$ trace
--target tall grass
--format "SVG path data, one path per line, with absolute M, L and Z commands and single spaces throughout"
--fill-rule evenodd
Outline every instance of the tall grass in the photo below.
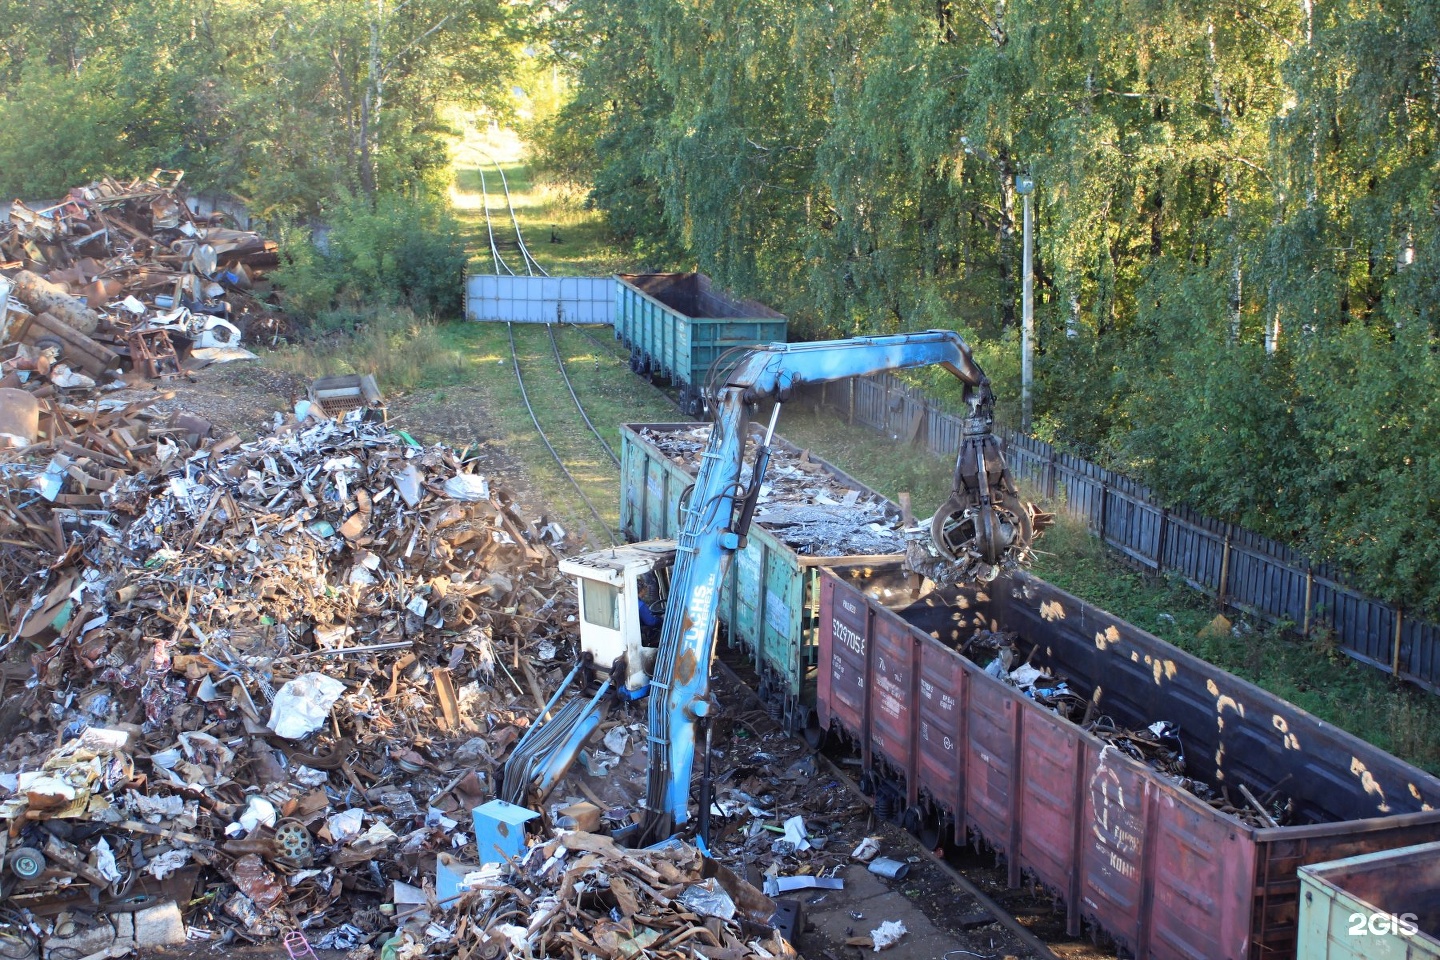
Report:
M 270 351 L 265 361 L 275 368 L 307 378 L 339 374 L 373 374 L 382 390 L 404 392 L 460 382 L 472 365 L 463 353 L 446 343 L 439 322 L 402 307 L 376 307 L 350 312 L 325 314 L 318 318 L 311 339 Z

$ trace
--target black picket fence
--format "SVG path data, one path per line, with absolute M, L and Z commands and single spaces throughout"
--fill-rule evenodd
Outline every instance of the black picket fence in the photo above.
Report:
M 1058 508 L 1081 519 L 1106 542 L 1139 565 L 1157 573 L 1174 574 L 1226 606 L 1308 637 L 1327 630 L 1338 646 L 1355 659 L 1435 692 L 1440 692 L 1440 627 L 1362 593 L 1343 583 L 1343 574 L 1329 565 L 1313 563 L 1292 548 L 1230 523 L 1214 520 L 1184 507 L 1168 508 L 1158 503 L 1143 484 L 1082 458 L 1056 450 L 1051 444 L 1008 430 L 999 430 L 1012 471 Z M 918 390 L 887 374 L 855 379 L 826 387 L 817 399 L 852 422 L 945 456 L 956 456 L 961 440 L 963 418 L 940 407 Z

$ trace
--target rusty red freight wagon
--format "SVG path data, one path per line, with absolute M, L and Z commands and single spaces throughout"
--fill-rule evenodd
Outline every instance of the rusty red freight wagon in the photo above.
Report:
M 1096 924 L 1138 958 L 1197 960 L 1268 960 L 1295 956 L 1299 866 L 1440 839 L 1439 780 L 1200 659 L 1035 577 L 1018 573 L 986 587 L 918 598 L 900 581 L 848 582 L 827 574 L 821 580 L 817 719 L 823 729 L 837 730 L 856 743 L 870 782 L 897 789 L 912 816 L 941 817 L 960 844 L 978 838 L 1006 857 L 1012 885 L 1029 875 L 1063 900 L 1072 936 L 1085 921 Z M 1294 825 L 1259 829 L 1212 807 L 1168 777 L 1050 711 L 955 651 L 978 627 L 1017 633 L 1021 658 L 1054 671 L 1119 725 L 1135 727 L 1166 719 L 1180 725 L 1189 775 L 1217 786 L 1244 784 L 1283 791 L 1294 803 Z

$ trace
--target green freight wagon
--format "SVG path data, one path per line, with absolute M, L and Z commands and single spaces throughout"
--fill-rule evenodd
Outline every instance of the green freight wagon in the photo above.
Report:
M 787 318 L 756 301 L 734 299 L 713 288 L 710 278 L 702 273 L 675 273 L 667 274 L 622 274 L 615 277 L 614 335 L 631 350 L 630 369 L 654 382 L 667 382 L 679 388 L 682 411 L 689 416 L 702 416 L 706 406 L 705 385 L 713 364 L 733 348 L 787 341 Z
M 778 488 L 787 487 L 786 473 L 804 473 L 803 486 L 825 489 L 837 494 L 827 499 L 851 503 L 836 507 L 847 511 L 845 522 L 860 539 L 819 536 L 797 547 L 794 525 L 782 530 L 764 520 L 767 509 L 781 509 L 782 496 L 763 497 L 746 545 L 730 566 L 719 611 L 731 646 L 743 647 L 759 678 L 760 693 L 772 716 L 792 733 L 803 732 L 812 706 L 816 649 L 820 567 L 827 567 L 840 576 L 866 577 L 879 570 L 896 570 L 903 558 L 900 514 L 895 505 L 840 470 L 776 436 L 768 478 Z M 694 480 L 695 468 L 682 457 L 661 449 L 683 438 L 708 437 L 709 424 L 667 423 L 622 425 L 621 536 L 631 542 L 677 537 L 678 509 Z M 862 505 L 881 521 L 875 523 L 855 522 Z
M 1299 868 L 1300 892 L 1298 946 L 1298 960 L 1440 960 L 1440 841 L 1391 850 L 1374 852 Z

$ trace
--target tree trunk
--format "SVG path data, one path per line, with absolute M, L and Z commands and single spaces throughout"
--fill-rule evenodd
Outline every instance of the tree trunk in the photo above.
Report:
M 1014 266 L 1015 250 L 1014 204 L 1015 200 L 1013 173 L 1007 157 L 1002 155 L 997 165 L 1000 173 L 1001 205 L 1001 214 L 996 230 L 996 237 L 999 271 L 999 296 L 1002 312 L 1002 327 L 1014 327 L 1017 323 L 1015 270 Z

